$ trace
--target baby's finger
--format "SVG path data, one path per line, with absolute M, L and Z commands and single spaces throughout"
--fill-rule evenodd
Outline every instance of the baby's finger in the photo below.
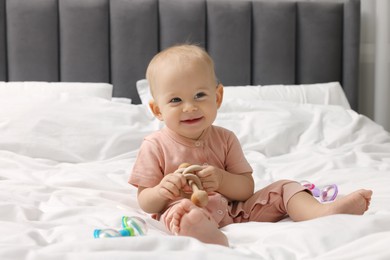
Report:
M 180 185 L 181 188 L 187 185 L 187 181 L 183 174 L 178 174 L 179 176 L 178 177 L 180 180 L 181 187 Z
M 169 175 L 171 175 L 171 177 L 170 181 L 176 184 L 176 186 L 180 189 L 184 186 L 186 185 L 186 179 L 183 174 L 179 173 L 174 173 Z
M 197 172 L 196 175 L 200 177 L 200 178 L 204 178 L 208 177 L 212 175 L 212 171 L 208 170 L 210 169 L 205 168 L 204 169 Z
M 162 196 L 170 200 L 174 200 L 175 198 L 175 196 L 170 191 L 163 187 L 162 187 L 159 192 L 161 196 Z
M 213 181 L 204 181 L 206 182 L 202 182 L 203 189 L 207 192 L 215 191 L 217 188 L 217 183 Z

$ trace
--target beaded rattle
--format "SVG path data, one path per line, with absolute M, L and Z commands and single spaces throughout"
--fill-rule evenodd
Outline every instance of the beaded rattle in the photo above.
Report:
M 323 187 L 321 190 L 318 188 L 312 183 L 306 180 L 304 180 L 300 182 L 301 184 L 302 185 L 311 191 L 314 197 L 319 197 L 321 202 L 326 202 L 335 200 L 338 194 L 338 188 L 336 184 L 326 185 L 328 186 Z
M 194 173 L 203 169 L 203 167 L 198 165 L 191 165 L 187 163 L 182 163 L 179 167 L 175 172 L 176 173 L 180 173 L 184 175 L 186 179 L 188 184 L 191 188 L 193 192 L 191 196 L 191 201 L 196 205 L 200 207 L 205 207 L 208 203 L 208 196 L 207 192 L 203 190 L 203 187 L 199 177 Z

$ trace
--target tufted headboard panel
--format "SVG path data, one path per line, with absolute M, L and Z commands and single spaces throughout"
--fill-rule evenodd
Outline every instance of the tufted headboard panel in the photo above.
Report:
M 143 78 L 149 61 L 156 52 L 174 44 L 188 42 L 197 43 L 206 48 L 215 61 L 217 76 L 224 85 L 285 84 L 298 84 L 340 81 L 353 108 L 357 109 L 359 39 L 360 23 L 360 0 L 325 1 L 203 0 L 0 0 L 0 81 L 44 81 L 111 82 L 114 86 L 114 96 L 132 98 L 134 104 L 140 102 L 136 89 L 136 81 Z

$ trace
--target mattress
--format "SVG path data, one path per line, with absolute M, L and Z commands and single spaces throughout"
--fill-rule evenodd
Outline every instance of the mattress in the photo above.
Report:
M 277 223 L 259 223 L 255 222 L 232 224 L 221 229 L 229 239 L 230 247 L 205 244 L 193 238 L 171 235 L 163 225 L 141 210 L 137 203 L 137 189 L 127 182 L 140 145 L 145 136 L 163 127 L 162 123 L 153 117 L 146 104 L 131 105 L 128 100 L 106 99 L 94 96 L 80 96 L 59 95 L 33 98 L 24 96 L 0 97 L 0 259 L 7 259 L 183 259 L 389 259 L 390 219 L 390 135 L 380 125 L 344 106 L 333 104 L 317 104 L 275 100 L 256 101 L 242 98 L 225 99 L 214 124 L 231 129 L 238 137 L 247 158 L 252 168 L 257 190 L 277 180 L 288 179 L 313 182 L 319 188 L 335 183 L 339 187 L 337 199 L 359 188 L 373 189 L 373 196 L 369 210 L 362 216 L 339 214 L 301 222 L 294 222 L 288 217 Z M 135 216 L 144 220 L 147 227 L 146 235 L 141 236 L 106 238 L 94 238 L 94 229 L 121 229 L 122 216 Z

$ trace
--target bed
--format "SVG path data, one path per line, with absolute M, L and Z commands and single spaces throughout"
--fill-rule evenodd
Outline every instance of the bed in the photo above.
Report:
M 219 259 L 389 259 L 390 219 L 390 136 L 382 127 L 358 112 L 358 72 L 360 5 L 358 0 L 329 1 L 159 0 L 0 0 L 0 259 L 9 259 Z M 193 238 L 170 235 L 163 226 L 141 210 L 137 203 L 136 188 L 127 183 L 143 136 L 161 128 L 163 124 L 152 116 L 146 103 L 150 97 L 144 75 L 149 59 L 161 49 L 182 42 L 196 43 L 206 48 L 215 61 L 218 78 L 225 86 L 223 103 L 215 123 L 235 132 L 252 167 L 257 190 L 279 179 L 307 180 L 321 187 L 335 183 L 339 190 L 338 198 L 360 187 L 374 190 L 370 209 L 362 216 L 336 215 L 303 222 L 293 222 L 288 217 L 277 223 L 246 223 L 229 225 L 221 229 L 229 237 L 230 247 L 205 244 Z M 94 239 L 94 229 L 121 229 L 122 216 L 136 216 L 146 221 L 147 233 L 141 236 Z

